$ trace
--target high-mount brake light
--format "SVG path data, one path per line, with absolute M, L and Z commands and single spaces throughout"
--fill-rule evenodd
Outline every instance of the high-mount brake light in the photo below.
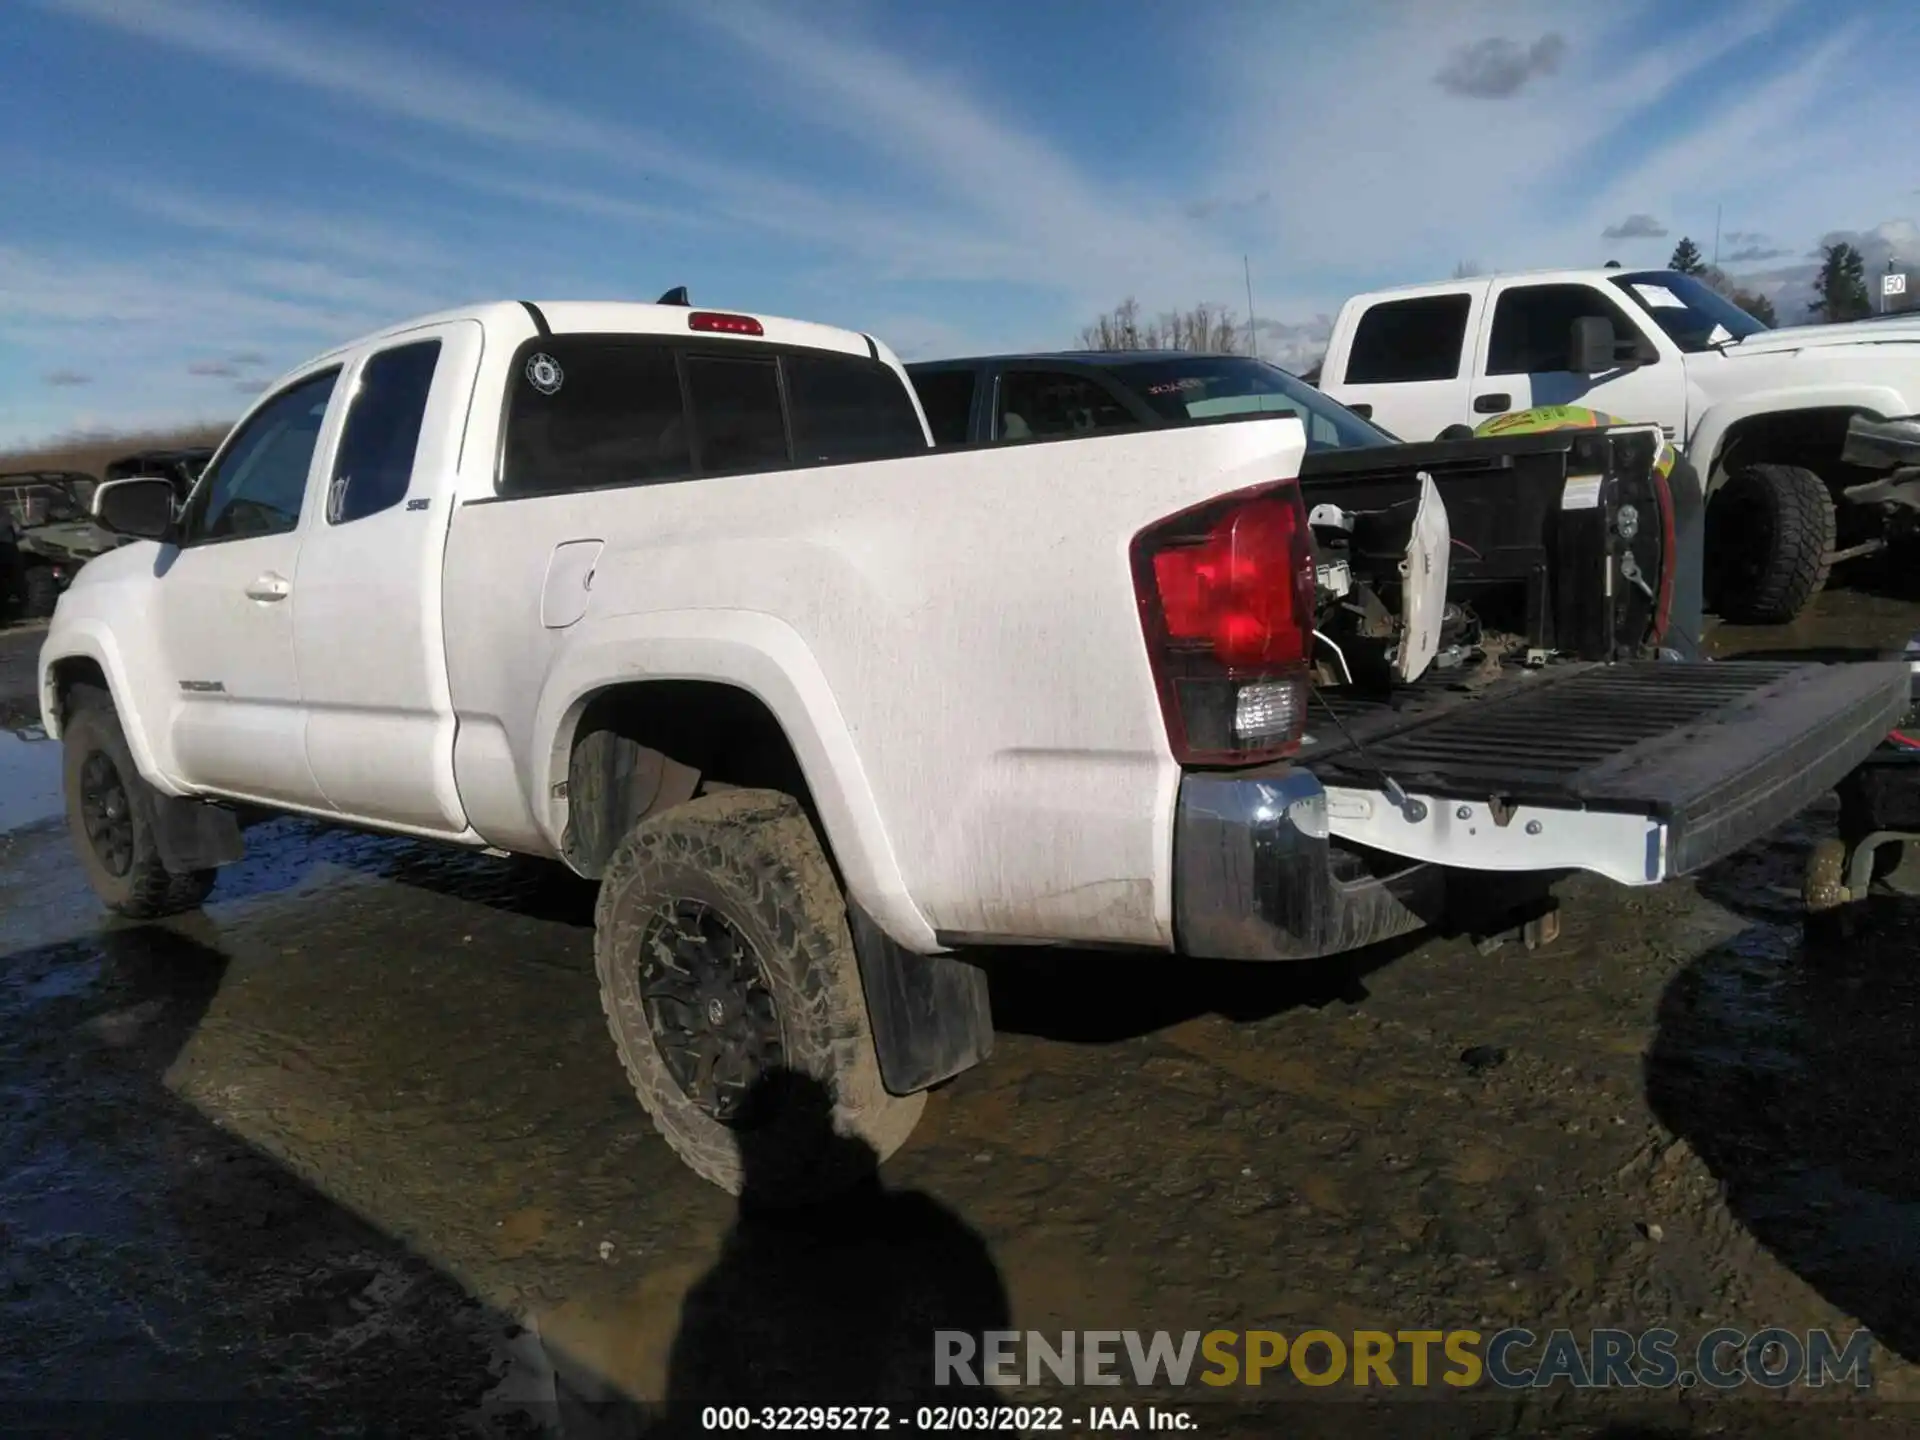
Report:
M 1297 750 L 1304 728 L 1313 632 L 1315 577 L 1306 515 L 1297 483 L 1289 481 L 1220 499 L 1156 523 L 1136 535 L 1132 548 L 1136 592 L 1171 749 L 1181 764 L 1250 764 L 1278 758 Z
M 697 311 L 690 313 L 688 320 L 689 328 L 694 331 L 755 336 L 764 336 L 764 329 L 760 321 L 750 316 L 715 312 Z

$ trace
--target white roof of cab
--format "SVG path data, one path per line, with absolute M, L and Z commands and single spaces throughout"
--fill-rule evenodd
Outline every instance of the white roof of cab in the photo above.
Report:
M 722 333 L 689 331 L 688 317 L 699 310 L 719 307 L 683 306 L 614 301 L 532 301 L 554 334 L 677 335 L 698 334 L 704 342 L 756 338 L 772 343 L 861 355 L 869 354 L 871 345 L 886 364 L 899 365 L 889 348 L 859 332 L 804 321 L 721 309 L 720 313 L 748 316 L 762 323 L 764 337 L 739 337 Z M 357 338 L 309 361 L 302 369 L 339 355 L 429 326 L 459 320 L 477 320 L 491 331 L 505 331 L 524 338 L 538 333 L 528 302 L 502 300 L 476 304 L 420 316 Z
M 1665 273 L 1665 267 L 1613 268 L 1589 267 L 1580 269 L 1548 269 L 1504 272 L 1387 288 L 1368 292 L 1357 298 L 1372 302 L 1386 297 L 1405 298 L 1423 295 L 1485 290 L 1496 282 L 1522 280 L 1532 283 L 1603 283 L 1626 274 Z

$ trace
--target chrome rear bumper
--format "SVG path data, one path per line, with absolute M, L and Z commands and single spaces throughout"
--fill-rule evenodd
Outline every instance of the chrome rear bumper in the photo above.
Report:
M 1350 951 L 1438 923 L 1444 914 L 1445 876 L 1441 867 L 1408 861 L 1388 873 L 1371 872 L 1355 853 L 1331 844 L 1325 791 L 1317 777 L 1302 769 L 1286 768 L 1250 775 L 1191 773 L 1182 779 L 1174 828 L 1174 895 L 1176 943 L 1181 952 L 1199 957 L 1240 960 L 1305 960 Z

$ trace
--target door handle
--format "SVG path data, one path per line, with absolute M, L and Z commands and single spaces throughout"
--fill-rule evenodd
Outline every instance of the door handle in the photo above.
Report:
M 1365 402 L 1350 404 L 1347 408 L 1353 413 L 1361 418 L 1370 420 L 1373 410 L 1372 404 Z
M 274 602 L 285 598 L 290 594 L 292 586 L 290 581 L 274 572 L 265 572 L 247 586 L 245 592 L 249 598 L 261 602 Z
M 1503 392 L 1477 396 L 1473 402 L 1473 409 L 1476 413 L 1487 414 L 1502 414 L 1511 408 L 1511 396 Z

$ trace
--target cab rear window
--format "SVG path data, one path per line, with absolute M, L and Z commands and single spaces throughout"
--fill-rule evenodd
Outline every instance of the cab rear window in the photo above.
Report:
M 642 336 L 547 336 L 524 345 L 510 377 L 499 492 L 509 497 L 662 482 L 896 457 L 927 449 L 926 438 L 906 385 L 894 369 L 866 357 L 756 345 L 682 342 Z

